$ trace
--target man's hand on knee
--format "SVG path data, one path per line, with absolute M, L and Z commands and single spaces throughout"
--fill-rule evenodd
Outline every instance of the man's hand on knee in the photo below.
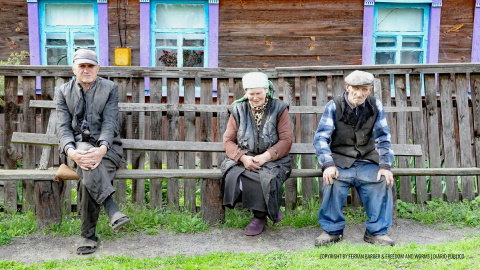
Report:
M 380 181 L 382 175 L 384 176 L 387 184 L 388 185 L 393 187 L 394 183 L 394 178 L 392 172 L 389 170 L 384 169 L 380 169 L 377 174 L 377 181 Z
M 108 149 L 107 148 L 105 145 L 101 145 L 100 147 L 95 147 L 88 150 L 87 155 L 88 156 L 90 157 L 92 163 L 90 167 L 92 170 L 98 167 L 98 166 L 102 160 L 106 153 Z
M 333 179 L 336 179 L 339 175 L 338 168 L 337 170 L 336 166 L 332 166 L 327 168 L 323 171 L 323 182 L 327 184 L 333 184 Z

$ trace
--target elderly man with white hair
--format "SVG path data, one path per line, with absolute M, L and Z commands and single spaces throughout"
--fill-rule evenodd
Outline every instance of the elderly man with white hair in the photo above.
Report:
M 232 208 L 241 201 L 244 208 L 251 209 L 254 216 L 246 228 L 245 235 L 252 236 L 261 234 L 269 217 L 274 224 L 282 220 L 283 214 L 280 210 L 282 199 L 282 187 L 291 172 L 291 158 L 289 154 L 293 138 L 287 104 L 281 101 L 273 95 L 274 89 L 273 85 L 265 74 L 260 72 L 253 72 L 243 75 L 242 83 L 246 94 L 238 100 L 234 101 L 229 111 L 230 115 L 229 121 L 223 137 L 223 143 L 227 158 L 222 164 L 221 168 L 225 178 L 225 184 L 223 205 Z
M 356 188 L 363 203 L 368 218 L 364 238 L 366 242 L 379 245 L 395 245 L 393 241 L 387 236 L 387 229 L 392 223 L 392 194 L 390 186 L 394 185 L 394 179 L 390 167 L 395 158 L 391 147 L 390 134 L 381 100 L 371 95 L 374 81 L 374 76 L 370 73 L 356 70 L 345 78 L 346 90 L 343 95 L 328 102 L 314 137 L 314 145 L 319 163 L 323 170 L 323 200 L 318 217 L 318 222 L 324 231 L 315 241 L 315 246 L 324 246 L 342 240 L 345 223 L 345 218 L 342 212 L 350 186 Z

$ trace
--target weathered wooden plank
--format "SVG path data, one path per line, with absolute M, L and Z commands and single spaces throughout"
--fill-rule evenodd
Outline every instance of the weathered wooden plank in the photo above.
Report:
M 341 96 L 345 91 L 345 85 L 343 76 L 332 76 L 332 84 L 333 98 Z
M 391 96 L 392 91 L 390 81 L 390 75 L 379 75 L 380 85 L 381 88 L 376 94 L 380 99 L 385 109 L 394 108 L 398 107 L 392 107 Z M 391 142 L 394 143 L 396 142 L 396 129 L 392 127 L 394 127 L 393 116 L 388 114 L 386 116 L 391 135 Z M 393 199 L 393 218 L 396 219 L 397 217 L 397 184 L 395 178 L 395 185 L 391 188 Z M 395 150 L 394 148 L 394 153 L 396 153 Z
M 62 215 L 61 194 L 64 186 L 50 179 L 50 181 L 35 181 L 36 209 L 37 228 L 44 228 L 49 227 L 53 224 L 56 223 L 60 224 Z M 52 111 L 48 109 L 42 109 L 42 124 L 45 134 L 54 135 L 56 120 L 56 111 Z M 55 81 L 53 77 L 42 78 L 42 99 L 53 100 L 53 90 Z M 52 147 L 48 146 L 44 146 L 42 149 L 42 153 L 39 166 L 40 170 L 46 170 L 52 163 L 52 154 L 51 156 Z
M 153 179 L 176 179 L 180 178 L 185 179 L 219 179 L 223 177 L 220 169 L 164 169 L 144 170 L 134 169 L 130 170 L 124 169 L 119 169 L 114 178 L 119 179 L 146 178 Z M 397 176 L 407 175 L 405 176 L 443 176 L 448 175 L 452 176 L 473 175 L 480 175 L 480 168 L 476 167 L 470 168 L 393 168 L 392 173 Z M 39 181 L 51 181 L 55 175 L 56 170 L 8 170 L 0 174 L 0 179 L 5 182 L 29 179 Z M 302 177 L 321 177 L 322 171 L 318 169 L 292 169 L 291 178 Z M 431 178 L 441 184 L 441 177 Z
M 122 180 L 114 179 L 114 186 L 116 191 L 113 196 L 115 201 L 120 204 L 126 204 L 126 181 Z M 126 78 L 111 78 L 118 86 L 118 99 L 119 103 L 127 103 L 127 94 L 128 90 L 129 82 Z M 118 120 L 119 124 L 119 131 L 121 138 L 127 138 L 127 126 L 128 128 L 127 119 L 127 112 L 119 112 L 119 116 Z M 124 158 L 127 158 L 127 150 L 124 150 Z
M 407 103 L 406 84 L 406 77 L 403 75 L 396 75 L 394 81 L 395 79 L 395 95 L 396 107 L 406 107 Z M 397 137 L 397 143 L 402 144 L 407 144 L 407 117 L 406 113 L 397 113 L 396 117 Z M 413 202 L 411 181 L 410 177 L 401 176 L 399 180 L 399 194 L 402 201 L 410 203 Z M 409 158 L 403 157 L 398 157 L 398 163 L 400 168 L 409 168 Z M 393 202 L 396 204 L 396 201 Z
M 4 165 L 5 169 L 12 170 L 17 168 L 16 152 L 15 145 L 12 144 L 12 134 L 17 130 L 18 116 L 17 106 L 18 88 L 18 77 L 9 76 L 5 76 L 4 80 L 5 90 L 5 94 L 4 98 L 5 102 L 5 119 L 4 142 Z M 17 182 L 9 182 L 4 185 L 5 197 L 5 208 L 8 213 L 15 213 L 17 210 Z
M 133 133 L 133 138 L 141 140 L 145 140 L 145 112 L 138 112 L 132 113 Z M 136 179 L 132 179 L 132 201 L 142 206 L 145 202 L 145 179 L 138 178 Z M 145 94 L 143 80 L 136 78 L 132 78 L 132 103 L 141 104 L 145 104 Z M 145 167 L 146 155 L 145 151 L 132 151 L 132 168 L 144 169 Z
M 213 225 L 218 221 L 223 221 L 225 217 L 225 213 L 222 205 L 223 197 L 222 182 L 210 178 L 202 179 L 201 194 L 201 206 L 203 214 L 203 220 Z M 213 136 L 212 131 L 213 129 L 212 119 L 213 113 L 200 113 L 200 140 L 204 142 L 213 142 Z M 201 93 L 200 104 L 212 104 L 212 80 L 201 80 Z M 208 169 L 212 168 L 212 155 L 209 153 L 201 153 L 201 163 L 200 165 L 202 169 Z
M 143 150 L 148 149 L 158 151 L 175 151 L 198 152 L 224 152 L 223 143 L 219 142 L 202 142 L 180 141 L 150 140 L 122 139 L 124 149 Z M 40 145 L 46 144 L 49 145 L 57 145 L 58 141 L 55 134 L 48 134 L 28 133 L 14 132 L 12 136 L 12 143 L 16 143 Z M 422 156 L 422 149 L 421 145 L 407 144 L 392 144 L 392 148 L 396 156 Z M 293 143 L 290 153 L 293 154 L 315 154 L 315 149 L 311 143 Z
M 122 112 L 155 112 L 170 111 L 193 112 L 201 112 L 226 113 L 230 107 L 230 105 L 217 104 L 214 106 L 202 104 L 166 104 L 168 103 L 160 104 L 151 102 L 143 104 L 135 103 L 119 103 L 119 110 Z M 292 113 L 308 114 L 319 113 L 319 114 L 323 113 L 325 106 L 299 106 L 290 108 L 289 112 Z M 36 108 L 46 108 L 55 109 L 54 101 L 30 100 L 30 106 Z M 400 112 L 419 112 L 421 108 L 412 106 L 413 107 L 389 107 L 384 109 L 387 113 Z
M 184 179 L 184 194 L 185 206 L 190 212 L 195 213 L 196 211 L 196 179 Z M 195 141 L 196 131 L 195 123 L 196 119 L 195 112 L 184 112 L 184 119 L 185 141 Z M 195 104 L 195 79 L 184 79 L 184 104 Z M 195 169 L 196 165 L 195 158 L 196 152 L 184 152 L 184 169 Z M 228 97 L 228 91 L 227 93 L 227 99 Z
M 313 143 L 314 132 L 312 114 L 303 114 L 300 116 L 301 126 L 300 125 L 301 131 L 300 139 L 302 143 Z M 300 86 L 300 106 L 306 105 L 307 106 L 312 106 L 312 77 L 308 77 L 304 78 L 299 78 Z M 302 198 L 307 202 L 315 196 L 313 182 L 314 178 L 302 178 Z M 313 165 L 313 155 L 301 155 L 301 168 L 311 169 Z
M 479 72 L 474 74 L 470 74 L 471 92 L 472 107 L 473 121 L 473 136 L 475 151 L 475 156 L 476 166 L 480 168 L 480 76 Z M 480 177 L 477 175 L 477 187 L 480 186 Z
M 470 126 L 471 126 L 470 119 L 470 113 L 468 101 L 468 91 L 469 89 L 466 74 L 455 74 L 456 84 L 456 96 L 457 106 L 458 126 L 460 141 L 460 167 L 470 167 L 474 166 L 472 154 L 472 144 Z M 462 198 L 465 199 L 471 200 L 475 199 L 475 193 L 474 180 L 472 176 L 461 177 L 462 193 Z
M 234 90 L 229 88 L 229 80 L 223 79 L 218 79 L 217 84 L 217 105 L 229 105 L 229 96 L 230 90 Z M 223 142 L 223 135 L 227 127 L 229 118 L 229 113 L 217 113 L 217 141 L 224 143 Z M 219 168 L 227 156 L 226 156 L 225 152 L 219 152 L 217 160 L 217 168 Z M 223 194 L 222 197 L 223 200 Z
M 22 131 L 34 133 L 36 125 L 36 118 L 35 109 L 29 107 L 30 100 L 35 100 L 36 82 L 36 77 L 25 77 L 22 79 L 23 91 L 23 114 Z M 29 180 L 22 181 L 22 186 L 23 190 L 22 195 L 24 202 L 22 206 L 22 211 L 27 212 L 29 211 L 34 212 L 35 210 L 34 182 Z M 22 167 L 25 169 L 35 169 L 36 164 L 35 157 L 36 157 L 34 145 L 28 145 L 23 145 L 22 158 Z
M 450 74 L 439 74 L 438 76 L 441 99 L 441 110 L 443 135 L 443 150 L 445 154 L 444 166 L 448 168 L 454 168 L 458 166 L 457 157 L 457 147 L 455 137 L 454 114 L 452 98 L 453 84 Z M 458 200 L 458 187 L 457 178 L 450 176 L 446 176 L 446 191 L 447 201 L 452 202 Z
M 130 134 L 127 135 L 128 138 L 136 139 L 140 139 L 140 132 L 141 126 L 140 116 L 141 112 L 131 112 L 131 124 L 127 124 L 130 129 Z M 136 179 L 132 179 L 131 186 L 132 194 L 131 198 L 133 203 L 136 203 L 140 205 L 143 204 L 144 200 L 142 197 L 141 190 L 143 191 L 142 184 L 144 184 L 144 180 L 135 178 Z M 131 164 L 132 168 L 139 169 L 143 169 L 145 164 L 141 164 L 141 158 L 143 151 L 137 150 L 139 151 L 130 151 L 129 159 L 127 157 L 127 161 Z M 140 96 L 138 86 L 138 78 L 131 78 L 131 102 L 134 104 L 140 104 Z
M 168 125 L 167 140 L 170 141 L 177 141 L 179 137 L 178 125 L 179 123 L 179 112 L 175 111 L 167 111 L 167 127 Z M 179 184 L 178 179 L 173 179 L 167 183 L 167 205 L 174 208 L 179 209 Z M 167 103 L 172 104 L 179 104 L 179 81 L 174 79 L 168 79 L 167 82 Z M 167 152 L 166 155 L 167 161 L 166 159 L 167 168 L 174 169 L 178 168 L 179 164 L 179 156 L 178 152 Z
M 150 136 L 152 140 L 162 140 L 162 112 L 160 111 L 150 112 L 151 120 Z M 162 188 L 162 181 L 150 181 L 150 206 L 153 208 L 162 208 L 162 195 L 163 197 Z M 162 79 L 152 78 L 150 81 L 150 104 L 161 104 L 162 100 Z M 150 169 L 162 169 L 162 152 L 158 151 L 152 151 L 155 149 L 151 149 L 150 154 Z
M 290 78 L 286 79 L 282 77 L 279 81 L 279 91 L 283 91 L 284 102 L 290 104 L 289 111 L 290 111 L 296 107 L 295 89 L 294 86 L 295 84 L 294 79 Z M 297 179 L 292 177 L 291 177 L 285 181 L 285 205 L 286 211 L 294 210 L 297 205 Z M 295 129 L 296 123 L 296 119 L 293 113 L 290 113 L 290 120 L 293 132 L 293 141 L 296 142 L 296 134 Z M 292 156 L 293 161 L 292 164 L 293 168 L 296 168 L 297 164 L 297 154 Z
M 441 166 L 439 132 L 438 122 L 437 99 L 436 83 L 435 74 L 425 74 L 425 98 L 426 102 L 427 122 L 427 128 L 428 132 L 427 136 L 429 143 L 429 148 L 428 155 L 430 168 L 440 168 Z M 430 187 L 432 199 L 433 198 L 443 199 L 443 195 L 442 186 L 439 181 L 438 176 L 432 176 L 430 179 Z
M 415 168 L 426 168 L 426 163 L 425 156 L 423 153 L 426 149 L 425 144 L 425 131 L 424 118 L 423 111 L 422 111 L 412 113 L 413 131 L 413 143 L 421 146 L 422 148 L 422 155 L 414 158 Z M 422 104 L 422 100 L 421 85 L 422 83 L 420 75 L 410 75 L 410 96 L 411 106 L 421 108 Z M 426 177 L 422 176 L 415 177 L 416 197 L 416 203 L 422 203 L 427 200 L 427 186 Z
M 316 105 L 320 107 L 321 106 L 325 106 L 329 100 L 328 99 L 328 77 L 324 76 L 319 76 L 315 78 L 317 79 L 316 83 Z M 323 177 L 319 177 L 318 180 L 318 193 L 320 204 L 323 200 L 323 194 L 322 190 L 323 186 Z M 317 114 L 317 126 L 320 121 L 323 114 L 318 113 L 320 114 Z M 321 169 L 317 162 L 316 167 L 317 165 L 320 171 Z
M 76 187 L 76 181 L 67 181 L 59 185 L 60 191 L 60 200 L 62 207 L 62 215 L 71 215 L 72 207 L 72 187 Z M 56 86 L 61 85 L 71 80 L 71 77 L 60 77 L 56 79 Z M 55 154 L 59 152 L 58 151 L 54 151 L 54 155 L 53 155 L 55 158 Z
M 176 68 L 131 66 L 127 67 L 113 66 L 106 66 L 101 68 L 99 72 L 99 76 L 104 77 L 118 77 L 129 78 L 129 77 L 172 78 L 240 78 L 246 73 L 252 71 L 261 71 L 267 74 L 270 78 L 304 76 L 333 75 L 341 73 L 344 71 L 350 72 L 357 69 L 368 71 L 374 74 L 421 74 L 444 73 L 476 73 L 480 72 L 480 68 L 477 63 L 455 63 L 392 65 L 363 66 L 359 64 L 346 66 L 330 65 L 326 66 L 310 65 L 298 66 L 301 61 L 297 61 L 297 66 L 286 67 L 285 64 L 276 68 L 252 68 L 251 62 L 249 68 L 206 68 L 178 67 Z M 72 76 L 71 67 L 61 66 L 10 65 L 10 66 L 0 66 L 0 73 L 6 76 L 56 76 L 67 77 Z M 324 75 L 319 73 L 324 71 Z

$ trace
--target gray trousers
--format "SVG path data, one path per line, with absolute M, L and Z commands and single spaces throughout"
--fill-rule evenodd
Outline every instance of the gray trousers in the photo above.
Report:
M 101 209 L 101 205 L 103 204 L 106 212 L 110 219 L 115 213 L 119 211 L 118 207 L 113 201 L 110 196 L 115 191 L 112 184 L 117 168 L 114 162 L 104 157 L 98 167 L 94 170 L 83 170 L 79 167 L 75 168 L 80 177 L 77 190 L 78 206 L 77 212 L 79 213 L 81 220 L 81 236 L 87 238 L 95 235 L 96 227 Z M 76 145 L 77 149 L 85 150 L 94 147 L 88 143 L 82 142 L 78 142 Z M 69 166 L 74 164 L 73 160 L 68 159 Z

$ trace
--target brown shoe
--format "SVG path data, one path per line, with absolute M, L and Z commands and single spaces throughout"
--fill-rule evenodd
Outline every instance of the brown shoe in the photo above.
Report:
M 324 231 L 323 231 L 321 235 L 315 239 L 315 246 L 326 246 L 342 240 L 343 236 L 343 234 L 335 235 L 331 235 Z
M 395 244 L 395 242 L 389 237 L 385 234 L 386 235 L 371 235 L 366 229 L 364 237 L 364 241 L 375 245 L 386 246 L 394 246 Z

